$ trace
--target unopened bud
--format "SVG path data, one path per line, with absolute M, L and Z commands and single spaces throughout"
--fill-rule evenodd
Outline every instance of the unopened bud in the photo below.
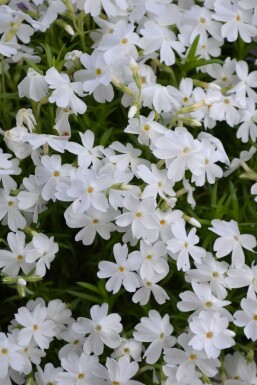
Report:
M 138 109 L 136 105 L 132 105 L 129 110 L 128 114 L 128 118 L 130 119 L 134 117 L 138 111 Z
M 17 284 L 20 286 L 26 286 L 27 284 L 26 280 L 24 278 L 20 277 L 19 277 L 17 281 Z
M 188 214 L 183 214 L 182 217 L 185 221 L 189 223 L 193 226 L 199 228 L 201 228 L 201 225 L 199 221 L 194 218 L 187 215 Z
M 74 36 L 75 33 L 73 29 L 70 25 L 66 24 L 66 26 L 64 28 L 67 33 L 72 36 Z

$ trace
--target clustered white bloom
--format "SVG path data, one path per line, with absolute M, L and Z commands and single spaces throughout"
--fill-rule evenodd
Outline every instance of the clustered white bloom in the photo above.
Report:
M 11 1 L 0 4 L 0 52 L 2 59 L 0 74 L 25 58 L 29 64 L 25 77 L 21 78 L 18 87 L 18 94 L 30 108 L 21 108 L 17 113 L 15 126 L 1 131 L 5 147 L 0 149 L 0 222 L 6 228 L 7 242 L 0 250 L 0 266 L 4 283 L 15 284 L 20 295 L 31 294 L 28 285 L 45 277 L 59 251 L 58 239 L 40 229 L 41 214 L 46 214 L 51 205 L 60 204 L 66 226 L 77 231 L 75 240 L 91 246 L 97 237 L 109 240 L 115 231 L 121 237 L 114 242 L 110 260 L 100 260 L 96 276 L 104 280 L 105 290 L 115 296 L 128 291 L 134 306 L 145 305 L 145 316 L 128 331 L 124 331 L 121 316 L 106 302 L 91 307 L 90 318 L 81 316 L 76 320 L 72 318 L 72 313 L 59 298 L 46 303 L 41 297 L 31 301 L 17 310 L 7 332 L 0 332 L 0 385 L 24 384 L 29 376 L 40 385 L 144 385 L 132 378 L 143 373 L 145 368 L 138 366 L 145 361 L 152 368 L 154 382 L 165 385 L 201 385 L 213 379 L 213 384 L 241 385 L 257 383 L 256 364 L 238 352 L 231 353 L 238 339 L 234 330 L 237 325 L 248 340 L 257 341 L 257 266 L 249 262 L 256 251 L 256 236 L 244 232 L 236 220 L 220 218 L 218 209 L 206 232 L 210 239 L 201 239 L 201 221 L 191 216 L 197 204 L 193 192 L 201 191 L 242 167 L 250 179 L 257 182 L 257 176 L 245 163 L 257 152 L 254 146 L 230 161 L 221 139 L 214 129 L 223 123 L 243 145 L 257 140 L 257 71 L 252 71 L 249 60 L 227 58 L 223 63 L 218 60 L 224 44 L 235 42 L 236 48 L 257 41 L 257 0 L 204 0 L 200 1 L 146 0 L 81 0 L 27 1 L 21 2 Z M 128 121 L 122 129 L 134 141 L 124 144 L 117 139 L 108 145 L 96 138 L 92 127 L 86 125 L 76 141 L 77 123 L 89 109 L 92 100 L 102 104 L 112 102 L 115 96 L 114 88 L 122 92 L 121 105 L 128 110 Z M 75 17 L 84 13 L 92 19 L 97 28 L 90 32 L 92 47 L 85 47 L 83 28 L 75 34 L 81 38 L 81 50 L 65 48 L 65 57 L 61 60 L 52 57 L 45 45 L 35 50 L 29 45 L 35 33 L 43 34 L 55 23 L 73 37 L 78 24 Z M 187 286 L 192 288 L 180 293 L 178 302 L 171 307 L 190 314 L 180 331 L 172 327 L 175 314 L 162 311 L 172 300 L 172 291 L 160 286 L 178 271 L 184 273 Z M 47 362 L 44 367 L 40 365 L 54 339 L 66 341 L 58 351 L 59 367 Z M 225 308 L 232 303 L 226 298 L 230 290 L 247 287 L 247 292 L 240 300 L 241 309 L 234 312 Z M 40 125 L 40 109 L 49 104 L 55 126 Z M 47 71 L 41 70 L 38 52 L 42 53 L 42 47 L 46 50 Z M 189 78 L 189 73 L 196 68 L 209 82 Z M 169 83 L 159 81 L 157 68 L 171 75 Z M 154 370 L 159 359 L 164 360 L 161 380 Z M 30 160 L 31 173 L 21 178 L 25 160 Z M 172 69 L 176 62 L 180 63 L 181 79 L 177 81 Z M 180 198 L 185 193 L 188 205 L 180 205 Z M 251 194 L 257 195 L 257 183 L 251 185 Z M 156 302 L 159 311 L 149 307 Z M 105 353 L 105 366 L 99 357 Z M 219 237 L 211 244 L 213 233 Z

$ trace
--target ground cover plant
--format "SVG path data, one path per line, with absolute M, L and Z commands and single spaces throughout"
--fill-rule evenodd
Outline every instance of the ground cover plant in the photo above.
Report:
M 23 0 L 0 0 L 0 264 L 1 275 L 0 385 L 22 384 L 31 385 L 199 385 L 204 384 L 257 385 L 256 351 L 257 329 L 257 268 L 256 264 L 257 190 L 256 140 L 257 136 L 257 52 L 257 0 Z

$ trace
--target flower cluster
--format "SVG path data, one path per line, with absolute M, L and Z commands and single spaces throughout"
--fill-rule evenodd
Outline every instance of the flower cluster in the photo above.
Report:
M 257 40 L 257 0 L 251 0 L 94 0 L 26 0 L 21 3 L 13 1 L 0 2 L 0 95 L 4 110 L 0 112 L 1 136 L 0 161 L 0 266 L 3 284 L 7 286 L 6 302 L 14 315 L 5 316 L 0 335 L 0 385 L 142 385 L 154 382 L 161 385 L 252 384 L 257 382 L 257 369 L 254 360 L 254 343 L 257 339 L 257 270 L 254 260 L 257 245 L 256 232 L 257 173 L 246 162 L 254 164 L 257 134 L 257 62 L 254 44 Z M 8 295 L 14 287 L 19 296 Z M 18 296 L 22 300 L 14 310 Z

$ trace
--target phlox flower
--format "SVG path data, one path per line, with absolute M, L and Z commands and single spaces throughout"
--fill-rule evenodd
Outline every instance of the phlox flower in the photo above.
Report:
M 165 112 L 172 112 L 176 109 L 179 109 L 180 105 L 180 92 L 175 87 L 168 85 L 169 86 L 164 86 L 160 84 L 156 83 L 145 85 L 142 89 L 142 102 L 143 106 L 150 107 L 148 108 L 155 109 L 158 113 Z
M 144 159 L 138 157 L 141 155 L 142 151 L 138 149 L 133 147 L 129 142 L 125 145 L 119 142 L 114 142 L 108 147 L 111 149 L 119 153 L 117 154 L 110 155 L 109 159 L 111 163 L 115 163 L 116 165 L 116 169 L 119 171 L 126 171 L 128 167 L 130 167 L 132 172 L 137 176 L 137 169 L 140 164 L 148 164 L 148 162 Z
M 177 261 L 177 266 L 178 270 L 183 269 L 181 270 L 186 271 L 190 269 L 189 254 L 197 263 L 201 263 L 201 261 L 206 255 L 205 249 L 194 245 L 199 242 L 199 238 L 196 234 L 196 228 L 192 228 L 187 235 L 185 228 L 185 224 L 179 223 L 181 222 L 177 222 L 172 225 L 172 230 L 174 237 L 166 242 L 168 251 L 170 256 Z
M 201 7 L 198 5 L 193 5 L 188 9 L 186 9 L 183 15 L 182 22 L 180 29 L 181 34 L 189 37 L 191 45 L 198 34 L 201 38 L 205 40 L 208 38 L 209 34 L 217 40 L 222 42 L 222 39 L 220 31 L 222 24 L 216 21 L 212 18 L 213 13 L 209 9 L 205 7 Z
M 177 303 L 178 309 L 183 312 L 194 311 L 194 313 L 190 316 L 189 320 L 191 320 L 194 315 L 198 315 L 201 310 L 207 309 L 211 312 L 217 312 L 224 316 L 228 318 L 229 321 L 233 321 L 233 317 L 231 315 L 224 307 L 230 304 L 230 301 L 224 300 L 224 298 L 220 299 L 214 296 L 212 292 L 209 284 L 205 283 L 200 283 L 192 282 L 191 284 L 194 291 L 187 291 L 183 292 L 178 296 L 183 300 Z
M 70 107 L 74 114 L 82 114 L 86 112 L 87 106 L 82 100 L 75 95 L 76 92 L 79 96 L 84 96 L 83 91 L 82 83 L 78 82 L 70 82 L 68 75 L 64 73 L 60 73 L 53 67 L 46 72 L 45 79 L 48 84 L 50 89 L 54 90 L 51 95 L 48 99 L 50 103 L 56 103 L 57 107 L 65 108 Z
M 194 175 L 198 176 L 202 173 L 201 169 L 202 165 L 202 156 L 201 152 L 202 148 L 202 144 L 189 133 L 185 127 L 177 127 L 174 131 L 170 130 L 163 136 L 158 138 L 154 144 L 155 148 L 153 152 L 157 158 L 166 160 L 167 166 L 167 175 L 169 179 L 175 182 L 183 179 L 186 170 L 189 169 Z
M 228 285 L 225 278 L 228 273 L 229 264 L 223 261 L 222 262 L 218 261 L 213 257 L 211 253 L 207 252 L 206 256 L 200 263 L 194 262 L 196 269 L 192 269 L 187 271 L 185 277 L 186 281 L 190 282 L 194 281 L 200 283 L 209 282 L 212 291 L 214 295 L 221 299 L 225 298 L 227 294 L 226 288 Z
M 251 19 L 252 15 L 251 10 L 241 9 L 238 2 L 231 2 L 231 0 L 216 0 L 214 6 L 215 13 L 213 15 L 213 19 L 224 22 L 223 26 L 221 28 L 221 33 L 222 37 L 227 39 L 230 42 L 236 41 L 239 35 L 245 43 L 250 43 L 253 37 L 257 34 L 257 27 L 251 24 L 252 20 Z
M 55 368 L 52 363 L 47 363 L 44 368 L 44 370 L 39 366 L 37 366 L 37 371 L 35 374 L 35 378 L 36 380 L 38 385 L 42 385 L 49 384 L 56 385 L 56 377 L 57 377 L 59 373 L 63 372 L 63 369 L 60 367 Z
M 69 176 L 72 166 L 69 164 L 61 165 L 61 156 L 55 154 L 51 156 L 45 155 L 41 158 L 41 164 L 38 164 L 35 170 L 36 180 L 38 186 L 43 186 L 41 195 L 44 200 L 47 201 L 51 200 L 56 201 L 56 195 L 57 185 L 66 181 L 69 180 Z
M 233 127 L 240 122 L 240 117 L 241 117 L 239 112 L 236 107 L 238 107 L 238 103 L 235 99 L 234 93 L 232 96 L 219 94 L 219 96 L 217 92 L 217 98 L 218 96 L 220 100 L 213 103 L 210 107 L 210 117 L 214 119 L 214 120 L 223 121 L 223 120 L 227 122 L 229 126 Z
M 123 385 L 143 385 L 142 383 L 138 381 L 132 380 L 131 379 L 138 371 L 139 367 L 138 363 L 134 361 L 130 362 L 129 358 L 127 356 L 123 356 L 117 361 L 112 358 L 107 357 L 106 366 L 108 373 L 106 377 L 107 383 Z
M 19 97 L 24 97 L 24 96 L 37 102 L 47 96 L 48 90 L 48 85 L 46 81 L 44 76 L 35 71 L 33 68 L 29 68 L 27 74 L 27 76 L 18 84 Z
M 58 152 L 63 153 L 66 148 L 68 142 L 69 136 L 67 135 L 53 135 L 45 134 L 29 133 L 25 133 L 22 137 L 23 141 L 28 143 L 32 146 L 32 150 L 35 150 L 46 145 L 50 145 L 48 146 L 52 148 Z
M 42 197 L 42 192 L 43 186 L 37 186 L 37 179 L 35 175 L 30 175 L 27 179 L 26 176 L 23 180 L 22 186 L 17 196 L 19 209 L 24 210 L 22 212 L 33 213 L 32 218 L 33 222 L 37 224 L 38 215 L 46 209 L 46 201 Z
M 32 263 L 36 262 L 36 267 L 35 274 L 43 277 L 46 273 L 46 268 L 50 269 L 50 264 L 54 259 L 56 254 L 59 250 L 58 244 L 54 241 L 54 237 L 49 237 L 42 233 L 38 233 L 34 235 L 30 244 L 30 249 L 28 253 L 26 258 L 26 262 Z
M 84 344 L 83 350 L 84 348 L 85 353 L 89 354 L 93 353 L 97 355 L 101 355 L 104 349 L 104 345 L 105 345 L 111 348 L 117 348 L 120 344 L 120 338 L 119 334 L 123 328 L 120 322 L 121 318 L 118 314 L 114 313 L 108 315 L 108 304 L 105 303 L 100 306 L 95 304 L 90 311 L 91 319 L 80 317 L 78 319 L 72 326 L 73 330 L 77 333 L 85 335 L 85 334 L 89 334 Z
M 135 303 L 140 303 L 140 305 L 145 305 L 149 302 L 151 293 L 158 304 L 163 304 L 169 299 L 170 299 L 168 295 L 164 289 L 159 285 L 157 283 L 161 280 L 166 276 L 166 273 L 162 274 L 158 274 L 156 273 L 150 277 L 143 279 L 139 277 L 140 286 L 134 294 L 131 300 Z
M 188 344 L 192 337 L 191 333 L 188 334 L 184 333 L 178 336 L 178 343 L 183 349 L 174 348 L 166 349 L 164 359 L 168 366 L 172 366 L 177 365 L 178 367 L 176 374 L 177 381 L 188 384 L 190 384 L 192 379 L 196 377 L 196 370 L 199 369 L 208 377 L 212 377 L 216 375 L 218 371 L 217 367 L 220 367 L 220 363 L 218 359 L 209 358 L 204 351 L 199 351 L 194 349 Z
M 142 347 L 142 343 L 134 340 L 133 338 L 126 339 L 121 337 L 121 341 L 120 346 L 115 349 L 111 356 L 114 358 L 119 358 L 123 356 L 126 356 L 136 361 L 140 362 L 141 360 Z
M 154 120 L 155 116 L 153 111 L 151 111 L 148 117 L 141 115 L 137 118 L 133 118 L 129 119 L 129 123 L 127 127 L 125 128 L 124 132 L 138 135 L 138 142 L 143 145 L 149 145 L 150 140 L 153 141 L 162 134 L 164 134 L 166 130 L 166 128 L 162 125 Z
M 128 249 L 127 245 L 115 244 L 113 248 L 114 257 L 116 263 L 108 261 L 101 261 L 99 264 L 99 270 L 97 274 L 98 278 L 109 278 L 106 284 L 106 289 L 113 292 L 113 294 L 117 293 L 120 289 L 122 284 L 126 290 L 130 292 L 134 292 L 139 286 L 139 280 L 137 275 L 134 271 L 138 269 L 140 265 L 140 261 L 137 261 L 136 258 L 128 258 Z
M 113 33 L 108 33 L 104 35 L 101 41 L 98 46 L 99 51 L 104 51 L 103 56 L 105 60 L 108 65 L 113 65 L 117 59 L 123 58 L 129 61 L 131 57 L 135 60 L 138 58 L 138 52 L 136 47 L 139 42 L 139 38 L 138 34 L 134 32 L 135 26 L 132 24 L 128 24 L 112 32 Z
M 251 385 L 257 383 L 256 367 L 256 363 L 253 361 L 249 362 L 246 357 L 245 357 L 237 351 L 233 355 L 229 354 L 225 356 L 224 361 L 224 367 L 227 376 L 226 385 Z
M 142 36 L 139 43 L 140 47 L 144 50 L 144 54 L 147 55 L 160 49 L 160 61 L 165 63 L 167 65 L 171 65 L 175 63 L 175 56 L 174 51 L 181 55 L 185 49 L 184 45 L 179 41 L 178 41 L 174 32 L 169 29 L 168 26 L 157 24 L 154 20 L 149 20 L 144 23 L 144 28 L 139 29 Z M 173 4 L 172 12 L 174 12 L 175 5 Z M 177 6 L 175 11 L 176 13 Z
M 11 342 L 8 336 L 4 335 L 6 334 L 2 332 L 0 334 L 0 381 L 6 377 L 7 377 L 8 373 L 9 367 L 13 368 L 14 370 L 22 372 L 24 368 L 25 364 L 25 358 L 24 358 L 22 353 L 21 352 L 21 346 L 20 346 L 16 343 Z
M 34 340 L 31 340 L 27 345 L 23 346 L 21 352 L 25 360 L 25 364 L 23 369 L 22 372 L 26 375 L 30 375 L 28 374 L 32 372 L 33 364 L 38 365 L 40 364 L 42 358 L 46 356 L 46 353 L 38 347 L 38 346 Z M 19 345 L 18 340 L 19 330 L 16 329 L 15 328 L 9 336 L 10 341 Z M 17 382 L 18 384 L 21 382 Z
M 252 293 L 252 297 L 244 298 L 241 301 L 240 305 L 243 310 L 239 310 L 235 312 L 234 317 L 235 318 L 234 323 L 235 325 L 240 327 L 244 327 L 244 332 L 247 338 L 253 340 L 251 341 L 256 341 L 257 339 L 257 302 L 256 295 Z
M 103 103 L 106 101 L 110 102 L 114 98 L 114 93 L 113 88 L 111 82 L 112 78 L 112 74 L 115 70 L 113 65 L 107 65 L 103 57 L 103 52 L 96 49 L 91 55 L 87 54 L 83 54 L 80 56 L 80 60 L 83 65 L 86 69 L 79 70 L 74 73 L 74 79 L 77 81 L 83 82 L 83 87 L 84 91 L 89 93 L 93 95 L 96 101 Z M 117 66 L 118 62 L 114 64 Z
M 70 322 L 72 313 L 71 314 L 71 310 L 67 308 L 66 304 L 59 299 L 54 299 L 49 302 L 47 307 L 48 313 L 48 318 L 54 322 L 55 326 L 56 338 L 61 339 L 60 335 L 61 335 L 62 331 L 65 330 L 67 324 Z
M 243 164 L 241 163 L 246 162 L 252 158 L 252 157 L 256 152 L 256 148 L 253 146 L 252 145 L 249 151 L 241 151 L 240 153 L 240 157 L 238 158 L 234 158 L 231 162 L 229 169 L 224 172 L 224 176 L 228 176 L 233 172 L 239 168 Z
M 19 160 L 15 158 L 11 159 L 11 154 L 3 152 L 2 148 L 1 150 L 0 148 L 0 181 L 2 181 L 2 186 L 3 184 L 4 189 L 15 189 L 16 187 L 16 183 L 11 176 L 12 175 L 19 175 L 21 172 L 21 168 L 17 166 L 19 166 Z
M 112 209 L 114 208 L 109 207 L 106 212 L 99 211 L 91 207 L 84 213 L 74 212 L 71 205 L 65 212 L 64 216 L 66 220 L 66 224 L 71 228 L 78 228 L 82 227 L 82 229 L 76 234 L 75 239 L 77 241 L 82 241 L 84 245 L 89 245 L 93 243 L 97 234 L 99 234 L 103 239 L 108 240 L 111 236 L 111 232 L 116 231 L 116 226 L 112 222 L 116 217 L 119 213 L 119 211 Z
M 223 88 L 234 84 L 236 81 L 237 77 L 235 74 L 236 63 L 237 63 L 235 59 L 231 59 L 230 57 L 227 57 L 224 62 L 223 65 L 216 63 L 206 66 L 207 68 L 207 72 L 211 77 L 215 79 L 215 83 Z
M 236 100 L 242 108 L 246 108 L 247 104 L 247 101 L 246 94 L 252 102 L 256 102 L 257 100 L 257 93 L 251 88 L 256 88 L 257 86 L 257 71 L 253 71 L 249 73 L 248 63 L 242 60 L 241 60 L 236 63 L 236 73 L 239 79 L 239 81 L 237 81 L 236 85 L 229 90 L 228 93 L 234 93 L 235 91 L 235 96 Z
M 168 348 L 174 345 L 176 341 L 175 337 L 171 336 L 173 328 L 169 320 L 169 315 L 167 314 L 162 318 L 159 313 L 155 310 L 150 310 L 148 316 L 149 317 L 142 317 L 140 323 L 135 326 L 135 330 L 136 330 L 133 334 L 135 340 L 143 342 L 150 342 L 150 344 L 146 350 L 144 354 L 147 363 L 154 364 L 159 358 L 161 354 L 163 349 Z
M 26 225 L 26 221 L 24 217 L 21 213 L 18 207 L 18 200 L 16 196 L 14 196 L 10 195 L 10 190 L 0 189 L 0 220 L 2 220 L 2 224 L 7 224 L 11 231 L 16 231 L 19 229 L 23 229 Z
M 15 233 L 10 232 L 7 236 L 7 240 L 9 247 L 11 251 L 5 250 L 0 250 L 0 267 L 2 268 L 2 272 L 9 275 L 9 276 L 14 277 L 18 275 L 20 270 L 21 269 L 24 274 L 28 274 L 36 265 L 33 263 L 27 263 L 26 258 L 31 247 L 25 243 L 25 235 L 22 231 L 18 231 Z
M 208 229 L 220 236 L 215 242 L 213 247 L 216 254 L 217 258 L 221 258 L 231 253 L 232 251 L 232 266 L 239 269 L 244 265 L 245 261 L 245 256 L 243 250 L 243 248 L 253 252 L 253 248 L 256 247 L 257 242 L 254 236 L 249 234 L 245 234 L 241 235 L 236 221 L 232 220 L 229 222 L 222 220 L 213 219 L 211 223 L 213 227 Z
M 167 177 L 167 171 L 158 169 L 158 168 L 155 164 L 151 164 L 151 170 L 143 164 L 138 167 L 138 175 L 143 181 L 147 183 L 147 185 L 144 190 L 142 195 L 142 199 L 153 196 L 152 197 L 156 198 L 158 193 L 162 198 L 166 199 L 166 197 L 173 197 L 176 202 L 176 194 L 173 189 L 173 184 Z
M 217 312 L 211 312 L 207 310 L 202 310 L 198 316 L 193 317 L 193 320 L 189 324 L 190 330 L 195 334 L 188 343 L 194 349 L 198 351 L 200 350 L 204 350 L 208 358 L 217 358 L 219 355 L 221 350 L 233 346 L 235 343 L 234 339 L 235 333 L 227 329 L 229 322 L 227 317 L 223 317 Z
M 38 304 L 32 312 L 26 307 L 22 307 L 18 309 L 18 313 L 15 314 L 15 318 L 18 323 L 23 328 L 19 331 L 18 338 L 19 343 L 22 347 L 28 345 L 31 340 L 36 342 L 41 350 L 48 349 L 50 343 L 55 335 L 55 326 L 54 322 L 48 319 L 48 313 L 47 308 Z
M 60 360 L 64 357 L 67 357 L 70 353 L 74 353 L 80 356 L 83 350 L 83 346 L 86 338 L 80 333 L 76 333 L 73 329 L 72 327 L 75 320 L 71 317 L 69 323 L 67 326 L 60 334 L 60 338 L 66 342 L 68 342 L 58 351 L 58 356 Z
M 83 352 L 80 356 L 74 353 L 69 354 L 68 356 L 61 359 L 61 364 L 64 371 L 59 371 L 55 379 L 57 385 L 91 385 L 89 384 L 101 385 L 103 384 L 102 380 L 98 382 L 96 377 L 92 372 L 98 369 L 98 357 L 91 355 L 87 354 Z
M 133 237 L 137 239 L 143 238 L 151 243 L 156 241 L 158 237 L 158 223 L 156 218 L 154 214 L 156 203 L 153 197 L 146 198 L 141 201 L 133 196 L 124 198 L 123 205 L 126 210 L 123 214 L 117 216 L 116 220 L 116 224 L 122 228 L 130 225 Z
M 242 142 L 245 143 L 251 140 L 255 142 L 257 138 L 257 112 L 255 108 L 255 103 L 252 99 L 248 98 L 247 98 L 246 102 L 247 104 L 246 108 L 241 111 L 241 117 L 239 125 L 237 132 L 237 138 L 241 139 Z
M 225 282 L 228 288 L 230 289 L 237 288 L 248 287 L 247 296 L 250 298 L 254 298 L 255 294 L 256 292 L 257 294 L 257 265 L 252 264 L 252 266 L 244 265 L 238 269 L 233 268 L 229 268 L 226 274 Z
M 107 199 L 105 195 L 105 190 L 109 187 L 110 179 L 108 174 L 98 175 L 94 169 L 88 169 L 80 167 L 76 169 L 72 169 L 70 173 L 70 186 L 64 190 L 63 185 L 59 185 L 58 192 L 56 195 L 58 199 L 63 200 L 73 201 L 72 208 L 74 212 L 83 213 L 91 207 L 102 212 L 106 212 L 109 205 Z
M 66 148 L 66 150 L 78 156 L 78 164 L 81 168 L 82 167 L 88 168 L 92 163 L 94 167 L 95 167 L 100 164 L 99 158 L 103 157 L 101 150 L 102 146 L 94 146 L 95 135 L 94 134 L 91 130 L 87 130 L 83 133 L 79 133 L 82 142 L 82 146 L 78 143 L 72 142 L 68 142 Z
M 165 244 L 161 240 L 153 244 L 150 244 L 142 240 L 140 242 L 140 251 L 134 251 L 129 254 L 129 260 L 140 266 L 139 269 L 139 273 L 142 279 L 151 278 L 155 273 L 160 274 L 168 274 L 169 268 L 168 264 L 165 259 L 166 253 L 167 253 Z

